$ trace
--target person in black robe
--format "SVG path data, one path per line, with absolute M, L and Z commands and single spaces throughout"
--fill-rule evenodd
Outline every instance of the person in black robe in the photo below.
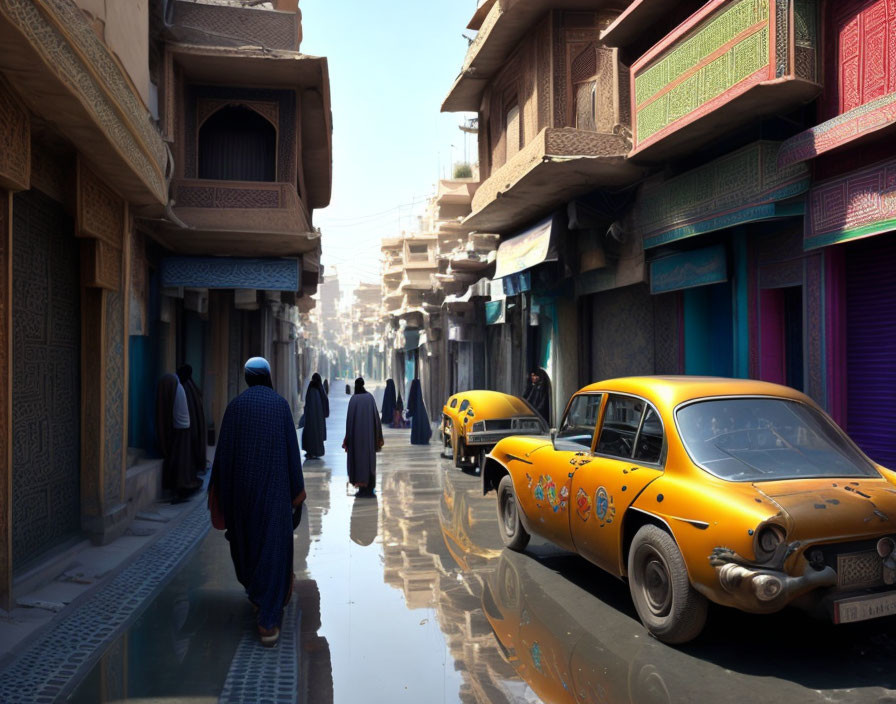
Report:
M 355 497 L 373 497 L 376 480 L 376 454 L 384 445 L 380 416 L 373 396 L 365 390 L 363 377 L 355 380 L 355 392 L 350 401 L 347 413 L 345 438 L 342 445 L 347 454 L 347 466 L 349 482 L 359 489 Z
M 328 394 L 328 390 L 326 387 L 326 381 L 321 379 L 320 373 L 313 373 L 312 380 L 316 379 L 319 385 L 324 412 L 324 419 L 329 418 L 330 412 Z M 326 440 L 326 425 L 324 428 L 324 440 Z
M 396 388 L 393 378 L 387 379 L 382 403 L 381 416 L 381 420 L 382 424 L 387 425 L 392 424 L 394 419 L 394 413 L 396 406 Z
M 174 493 L 174 502 L 181 502 L 191 493 L 201 486 L 201 482 L 196 479 L 193 467 L 194 463 L 191 444 L 189 408 L 184 388 L 174 374 L 165 374 L 159 381 L 156 398 L 156 426 L 158 446 L 163 459 L 162 487 Z
M 401 429 L 406 427 L 403 417 L 404 406 L 400 392 L 399 392 L 396 399 L 395 406 L 393 411 L 391 427 Z
M 304 425 L 302 433 L 302 448 L 306 454 L 306 460 L 317 459 L 325 454 L 324 442 L 326 438 L 326 423 L 325 419 L 328 414 L 328 402 L 325 398 L 320 377 L 315 372 L 306 392 L 304 414 Z
M 411 436 L 410 440 L 411 444 L 429 444 L 430 439 L 432 434 L 432 430 L 422 394 L 422 389 L 419 378 L 415 378 L 411 384 L 408 399 L 408 415 L 411 419 Z
M 196 475 L 204 473 L 207 467 L 207 428 L 202 394 L 192 377 L 192 368 L 190 364 L 185 364 L 177 370 L 177 376 L 185 390 L 190 417 L 191 452 L 193 460 L 193 468 Z
M 328 379 L 324 379 L 323 384 L 324 392 L 327 397 L 329 396 L 329 384 Z
M 293 584 L 293 533 L 305 496 L 304 482 L 296 431 L 289 403 L 273 390 L 269 363 L 257 356 L 245 364 L 245 379 L 249 388 L 228 404 L 222 423 L 215 454 L 209 491 L 214 492 L 219 511 L 223 516 L 236 575 L 257 611 L 257 627 L 263 645 L 271 646 L 277 643 L 284 608 L 291 596 Z
M 550 382 L 546 372 L 542 369 L 534 369 L 530 373 L 526 389 L 522 398 L 550 425 L 550 405 L 551 395 Z

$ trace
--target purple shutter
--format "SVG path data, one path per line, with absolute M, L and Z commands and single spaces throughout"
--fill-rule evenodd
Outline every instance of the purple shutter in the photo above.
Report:
M 890 234 L 870 238 L 848 246 L 846 259 L 847 315 L 847 431 L 859 446 L 875 461 L 887 467 L 896 469 L 896 235 Z

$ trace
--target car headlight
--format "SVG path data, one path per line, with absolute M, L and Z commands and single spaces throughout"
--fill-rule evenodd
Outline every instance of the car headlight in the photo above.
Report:
M 785 539 L 785 532 L 783 528 L 776 524 L 768 524 L 759 529 L 756 534 L 754 542 L 754 550 L 757 561 L 761 563 L 770 560 L 778 547 Z
M 485 431 L 485 421 L 479 421 L 472 424 L 472 432 L 477 433 Z

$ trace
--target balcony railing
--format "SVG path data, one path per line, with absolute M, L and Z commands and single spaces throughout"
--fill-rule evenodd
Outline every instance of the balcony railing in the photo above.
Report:
M 293 184 L 284 182 L 250 182 L 197 179 L 174 179 L 174 213 L 198 236 L 180 236 L 171 244 L 176 251 L 190 253 L 191 242 L 209 244 L 214 250 L 217 243 L 231 253 L 239 250 L 251 254 L 269 254 L 298 253 L 311 250 L 302 242 L 318 239 L 310 224 L 307 211 Z M 253 237 L 234 238 L 234 233 Z
M 762 115 L 783 113 L 814 98 L 820 90 L 818 59 L 818 25 L 816 4 L 797 0 L 712 0 L 633 64 L 631 71 L 631 93 L 633 121 L 633 157 L 655 160 L 673 157 L 710 142 L 728 130 Z

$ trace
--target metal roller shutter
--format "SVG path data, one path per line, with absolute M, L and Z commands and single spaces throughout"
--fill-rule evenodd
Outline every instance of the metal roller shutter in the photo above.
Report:
M 872 459 L 889 468 L 896 468 L 896 234 L 887 234 L 849 245 L 846 257 L 847 353 L 847 429 L 850 435 Z

